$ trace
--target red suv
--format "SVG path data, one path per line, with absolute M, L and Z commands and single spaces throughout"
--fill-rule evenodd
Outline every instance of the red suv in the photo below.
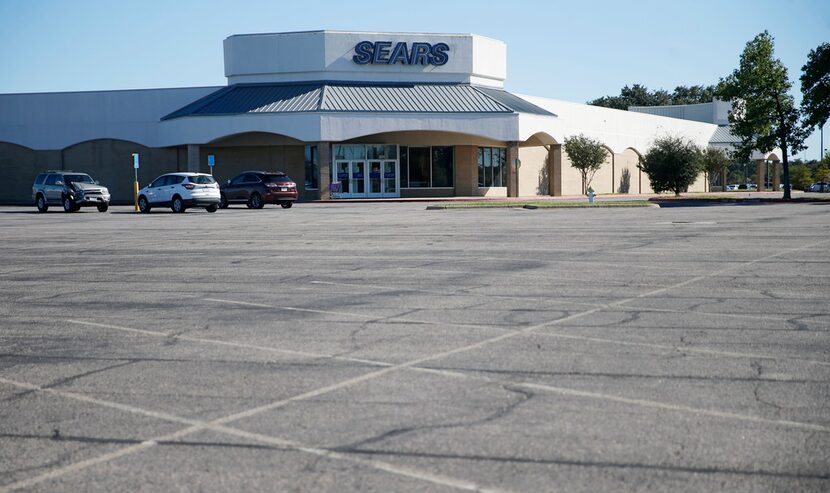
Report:
M 279 204 L 284 208 L 290 208 L 298 198 L 297 184 L 283 172 L 246 171 L 236 176 L 220 186 L 220 208 L 227 208 L 230 203 L 245 203 L 248 208 L 261 209 L 266 203 Z

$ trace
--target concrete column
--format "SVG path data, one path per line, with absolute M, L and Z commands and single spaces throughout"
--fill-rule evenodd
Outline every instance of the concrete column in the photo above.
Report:
M 478 163 L 477 158 L 478 150 L 477 146 L 454 146 L 455 172 L 455 196 L 474 196 L 479 195 L 478 188 Z
M 199 172 L 200 166 L 200 145 L 188 144 L 187 147 L 187 172 Z
M 507 187 L 507 193 L 508 197 L 518 197 L 518 170 L 516 164 L 518 161 L 518 144 L 515 142 L 509 142 L 508 144 L 506 157 L 508 170 L 507 176 L 508 180 Z
M 317 153 L 320 176 L 319 183 L 319 200 L 330 200 L 331 198 L 330 186 L 332 173 L 331 168 L 331 142 L 317 142 Z
M 554 176 L 556 171 L 555 164 L 555 146 L 552 145 L 547 147 L 548 152 L 546 161 L 548 181 L 548 193 L 551 197 L 555 195 L 555 186 L 558 181 Z
M 763 191 L 765 182 L 765 160 L 756 160 L 757 170 L 756 183 L 759 191 Z
M 721 191 L 726 191 L 727 184 L 728 170 L 724 169 L 721 173 L 721 177 L 720 181 L 722 186 Z
M 549 189 L 552 196 L 562 196 L 562 151 L 562 145 L 556 144 L 558 145 L 551 145 L 549 152 L 549 161 L 551 168 L 549 173 L 550 181 Z
M 780 161 L 773 161 L 772 174 L 772 182 L 773 190 L 778 191 L 780 188 L 781 183 L 780 170 Z

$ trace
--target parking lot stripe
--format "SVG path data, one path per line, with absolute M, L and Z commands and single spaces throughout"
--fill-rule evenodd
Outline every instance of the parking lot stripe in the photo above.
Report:
M 161 443 L 174 441 L 203 430 L 209 430 L 301 452 L 362 465 L 397 475 L 466 491 L 497 492 L 503 490 L 487 489 L 469 481 L 404 467 L 377 460 L 369 460 L 334 451 L 311 447 L 295 442 L 268 435 L 241 430 L 223 425 L 228 421 L 238 419 L 239 414 L 233 415 L 207 422 L 192 420 L 110 401 L 88 397 L 80 394 L 11 380 L 0 377 L 0 382 L 8 385 L 89 403 L 145 416 L 190 425 L 181 430 L 144 440 L 140 443 L 92 458 L 87 459 L 0 487 L 0 493 L 5 493 L 33 486 L 39 483 L 64 476 L 103 463 L 146 450 Z M 331 390 L 319 389 L 306 394 L 317 395 Z M 330 387 L 343 387 L 348 381 Z M 286 399 L 286 403 L 293 399 Z
M 727 419 L 734 419 L 768 425 L 773 425 L 819 432 L 830 432 L 830 427 L 817 424 L 765 418 L 761 417 L 694 407 L 648 400 L 622 397 L 613 395 L 534 383 L 522 383 L 514 385 L 533 390 L 539 390 L 564 395 L 610 401 L 639 406 L 708 416 Z
M 159 331 L 153 331 L 126 327 L 109 324 L 104 324 L 88 321 L 68 319 L 65 322 L 81 325 L 104 328 L 127 332 L 131 332 L 156 337 L 172 338 L 184 341 L 203 343 L 248 349 L 253 349 L 268 352 L 280 353 L 291 356 L 296 356 L 306 358 L 335 358 L 344 361 L 359 363 L 375 366 L 389 366 L 391 364 L 356 358 L 342 357 L 336 357 L 332 355 L 300 351 L 228 341 L 201 338 L 175 334 L 170 334 Z

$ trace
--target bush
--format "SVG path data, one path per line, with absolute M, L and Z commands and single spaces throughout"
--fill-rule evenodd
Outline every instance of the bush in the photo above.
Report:
M 689 186 L 693 184 L 703 170 L 701 155 L 702 151 L 690 140 L 677 137 L 666 136 L 657 138 L 652 147 L 640 161 L 639 167 L 649 178 L 653 190 L 658 193 L 666 191 L 672 191 L 677 195 L 688 190 Z

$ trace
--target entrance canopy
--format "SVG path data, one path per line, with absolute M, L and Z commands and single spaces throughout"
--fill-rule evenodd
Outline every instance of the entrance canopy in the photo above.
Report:
M 307 83 L 239 84 L 226 87 L 208 95 L 162 118 L 167 120 L 190 116 L 218 116 L 248 114 L 325 112 L 330 113 L 346 112 L 405 113 L 505 114 L 522 113 L 550 116 L 554 114 L 504 90 L 464 84 L 414 83 L 371 83 L 315 82 Z

